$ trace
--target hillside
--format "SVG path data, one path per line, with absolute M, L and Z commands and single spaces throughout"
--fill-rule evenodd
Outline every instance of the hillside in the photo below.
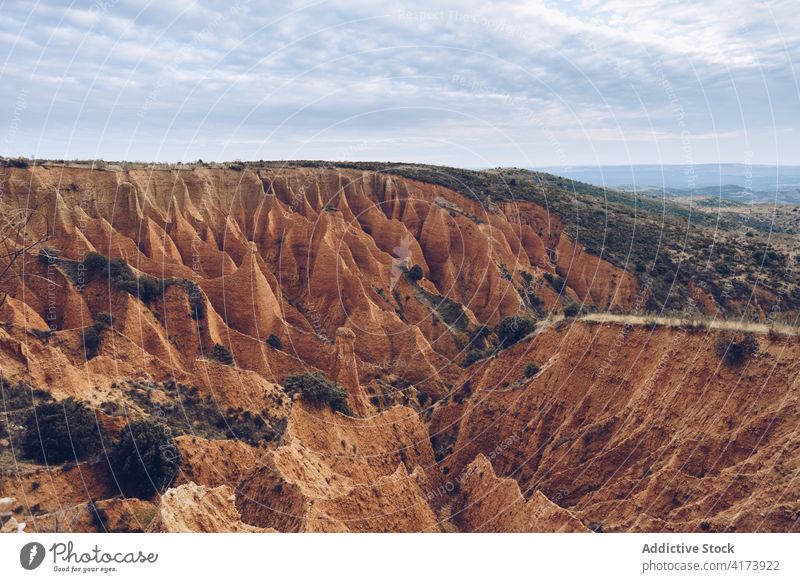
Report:
M 789 272 L 797 251 L 756 231 L 748 238 L 734 221 L 513 168 L 479 172 L 429 166 L 308 162 L 152 167 L 109 163 L 100 168 L 50 162 L 0 166 L 0 200 L 6 218 L 7 244 L 25 249 L 0 279 L 0 368 L 3 402 L 0 497 L 14 497 L 14 517 L 36 530 L 379 531 L 792 530 L 800 508 L 782 483 L 797 468 L 797 390 L 796 281 Z M 129 419 L 155 419 L 173 433 L 180 473 L 164 494 L 123 497 L 103 452 L 46 467 L 20 449 L 35 405 L 71 397 L 81 402 L 98 418 L 105 449 L 123 437 Z M 342 399 L 291 390 L 301 374 L 319 374 L 342 388 Z M 726 352 L 751 330 L 759 332 L 745 361 L 729 362 Z M 673 319 L 725 317 L 730 326 Z M 741 317 L 764 322 L 752 328 Z
M 635 275 L 648 292 L 643 309 L 653 312 L 697 311 L 732 316 L 761 317 L 770 312 L 796 312 L 800 304 L 800 276 L 796 273 L 800 258 L 791 225 L 796 217 L 787 209 L 787 218 L 781 210 L 777 219 L 763 213 L 723 212 L 714 205 L 690 205 L 604 188 L 548 174 L 513 168 L 477 171 L 412 164 L 367 163 L 357 162 L 344 165 L 375 172 L 389 173 L 444 186 L 491 207 L 494 202 L 533 202 L 559 218 L 570 237 L 590 252 Z M 327 166 L 326 162 L 279 162 L 285 166 L 306 165 Z

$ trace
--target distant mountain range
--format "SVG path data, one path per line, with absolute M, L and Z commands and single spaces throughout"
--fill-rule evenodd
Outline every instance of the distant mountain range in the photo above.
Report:
M 747 165 L 743 164 L 700 164 L 696 165 L 625 165 L 601 166 L 545 167 L 536 169 L 586 183 L 659 197 L 666 196 L 675 198 L 698 197 L 702 198 L 715 197 L 743 203 L 761 203 L 800 204 L 800 166 Z

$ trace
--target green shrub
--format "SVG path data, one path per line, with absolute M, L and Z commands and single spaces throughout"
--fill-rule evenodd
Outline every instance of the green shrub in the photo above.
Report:
M 463 383 L 463 384 L 459 390 L 453 393 L 453 401 L 458 404 L 463 404 L 471 395 L 473 390 L 472 385 L 470 379 Z
M 283 345 L 279 337 L 273 334 L 268 337 L 267 342 L 268 346 L 274 349 L 279 350 L 283 349 Z
M 113 317 L 110 313 L 106 312 L 98 312 L 95 317 L 95 323 L 100 326 L 104 329 L 109 328 L 113 326 Z
M 580 315 L 581 311 L 580 305 L 576 303 L 571 303 L 565 307 L 564 312 L 564 316 L 569 318 L 574 317 Z
M 526 378 L 534 377 L 541 369 L 539 365 L 533 362 L 529 362 L 525 367 L 524 374 Z
M 110 260 L 108 264 L 108 271 L 111 278 L 116 284 L 123 281 L 132 281 L 136 279 L 136 277 L 133 271 L 125 260 L 117 257 L 116 259 Z
M 24 157 L 10 158 L 6 158 L 0 157 L 0 167 L 8 167 L 22 169 L 28 168 L 35 160 L 30 160 Z
M 215 344 L 212 349 L 209 355 L 210 358 L 226 365 L 231 365 L 235 362 L 231 353 L 224 345 L 220 344 Z
M 109 260 L 104 256 L 95 252 L 89 252 L 84 256 L 83 265 L 87 280 L 93 280 L 107 277 L 109 270 Z
M 164 288 L 170 284 L 175 283 L 180 285 L 187 294 L 190 310 L 190 316 L 193 320 L 198 321 L 203 320 L 206 316 L 206 307 L 200 287 L 193 281 L 186 279 L 171 279 L 163 282 L 162 285 Z
M 205 319 L 206 315 L 206 306 L 201 295 L 198 293 L 197 295 L 193 294 L 189 294 L 190 314 L 193 320 L 198 321 Z
M 102 333 L 113 325 L 113 319 L 112 315 L 106 312 L 99 312 L 95 317 L 95 322 L 90 326 L 83 329 L 83 344 L 85 356 L 87 360 L 91 359 L 97 356 L 100 347 L 102 343 Z
M 125 260 L 121 258 L 110 260 L 106 257 L 96 252 L 88 252 L 84 258 L 83 264 L 87 280 L 110 279 L 118 289 L 128 293 L 146 303 L 150 303 L 163 294 L 163 283 L 148 275 L 137 276 Z
M 412 282 L 416 282 L 420 280 L 424 277 L 424 272 L 421 266 L 416 264 L 409 269 L 408 273 L 408 277 Z
M 211 440 L 234 439 L 256 446 L 261 443 L 271 441 L 279 435 L 284 419 L 271 417 L 267 409 L 258 414 L 239 408 L 221 408 L 218 400 L 201 394 L 197 386 L 189 386 L 172 381 L 144 384 L 129 380 L 128 384 L 132 389 L 127 392 L 134 404 L 144 412 L 152 416 L 157 415 L 159 421 L 168 426 L 174 436 L 189 434 Z M 159 403 L 153 401 L 151 392 L 155 389 L 160 389 L 166 395 L 166 401 Z M 109 407 L 105 412 L 121 414 L 126 411 Z
M 470 336 L 470 344 L 477 344 L 482 342 L 490 336 L 492 332 L 488 326 L 484 325 L 478 325 L 472 332 Z
M 146 275 L 139 277 L 139 299 L 146 303 L 150 303 L 162 295 L 163 291 L 163 286 L 160 281 L 150 276 Z
M 544 275 L 545 280 L 549 283 L 554 290 L 560 294 L 564 291 L 566 283 L 564 279 L 560 276 L 556 274 L 546 273 Z
M 741 335 L 730 335 L 726 334 L 719 337 L 716 343 L 716 351 L 726 364 L 733 366 L 741 364 L 752 356 L 758 352 L 758 342 L 753 334 L 748 333 Z
M 462 331 L 466 331 L 469 321 L 463 306 L 459 303 L 445 296 L 441 296 L 436 299 L 437 303 L 435 309 L 444 322 Z
M 129 423 L 122 431 L 120 440 L 112 448 L 110 459 L 114 476 L 122 492 L 127 496 L 142 498 L 149 498 L 155 493 L 163 491 L 173 483 L 178 474 L 180 462 L 180 453 L 167 426 L 151 420 L 142 420 Z
M 83 459 L 99 450 L 101 441 L 101 434 L 94 414 L 82 403 L 71 397 L 59 402 L 49 402 L 37 405 L 27 418 L 24 425 L 25 429 L 21 441 L 23 454 L 29 459 L 49 464 L 60 464 L 70 460 L 74 461 Z
M 145 275 L 140 277 L 131 279 L 115 279 L 115 285 L 120 289 L 139 299 L 146 304 L 151 303 L 161 296 L 163 288 L 155 278 Z
M 769 249 L 767 250 L 758 250 L 754 252 L 752 256 L 753 262 L 756 266 L 762 266 L 768 269 L 783 266 L 786 261 L 785 257 L 779 252 L 774 250 Z
M 525 295 L 531 307 L 535 309 L 539 309 L 544 305 L 544 301 L 539 297 L 532 291 L 528 291 Z
M 533 331 L 535 327 L 534 323 L 531 319 L 521 316 L 511 316 L 503 319 L 497 327 L 496 332 L 502 346 L 507 347 L 513 345 L 525 337 Z
M 37 400 L 46 401 L 53 401 L 50 393 L 40 389 L 33 388 L 29 385 L 19 380 L 16 384 L 11 383 L 1 375 L 0 377 L 0 401 L 2 401 L 2 410 L 7 413 L 29 409 L 35 405 Z
M 489 357 L 496 353 L 499 348 L 498 346 L 490 346 L 485 349 L 480 349 L 476 348 L 467 353 L 465 360 L 465 366 L 469 366 L 478 361 Z
M 302 373 L 287 377 L 283 387 L 289 395 L 299 393 L 302 399 L 317 407 L 321 407 L 327 404 L 335 411 L 348 415 L 353 415 L 347 400 L 347 392 L 342 388 L 319 373 Z
M 102 343 L 102 328 L 99 328 L 95 325 L 84 328 L 83 333 L 83 344 L 85 356 L 87 360 L 95 358 Z

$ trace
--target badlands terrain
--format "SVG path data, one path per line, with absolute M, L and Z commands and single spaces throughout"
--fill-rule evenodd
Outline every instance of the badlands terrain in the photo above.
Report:
M 429 166 L 312 162 L 168 166 L 7 161 L 0 168 L 0 213 L 4 218 L 0 319 L 0 496 L 4 530 L 59 531 L 450 532 L 797 531 L 800 518 L 800 477 L 798 291 L 796 235 L 771 231 L 768 221 L 635 197 L 525 170 L 501 169 L 476 172 Z M 166 426 L 177 472 L 134 495 L 110 459 L 134 420 Z M 100 447 L 49 463 L 28 446 L 42 424 L 37 407 L 73 398 L 99 426 Z

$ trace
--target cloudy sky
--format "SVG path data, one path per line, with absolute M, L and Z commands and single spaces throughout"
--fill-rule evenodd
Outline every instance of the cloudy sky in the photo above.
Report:
M 469 167 L 718 162 L 800 164 L 800 13 L 794 0 L 771 2 L 716 0 L 701 2 L 572 0 L 563 2 L 442 0 L 419 2 L 310 1 L 184 0 L 0 1 L 0 155 L 55 158 L 92 158 L 171 161 L 253 159 L 308 159 L 417 161 Z

